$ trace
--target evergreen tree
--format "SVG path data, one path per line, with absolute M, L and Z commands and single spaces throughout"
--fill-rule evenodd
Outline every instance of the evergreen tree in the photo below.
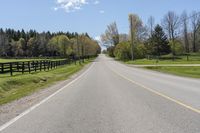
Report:
M 153 34 L 152 35 L 149 39 L 149 45 L 148 49 L 149 48 L 151 52 L 151 54 L 160 56 L 161 55 L 169 54 L 171 51 L 169 43 L 167 37 L 164 32 L 161 26 L 159 25 L 157 25 L 154 30 Z

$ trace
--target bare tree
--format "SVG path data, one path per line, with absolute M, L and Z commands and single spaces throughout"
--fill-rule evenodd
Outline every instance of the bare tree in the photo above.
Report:
M 197 49 L 196 48 L 197 34 L 198 30 L 200 27 L 200 14 L 195 11 L 193 11 L 191 20 L 192 26 L 192 33 L 193 31 L 192 35 L 192 39 L 193 37 L 192 42 L 193 46 L 192 47 L 192 51 L 195 52 L 196 52 Z
M 179 17 L 178 16 L 175 12 L 171 11 L 169 11 L 164 17 L 163 22 L 162 20 L 162 24 L 164 28 L 167 32 L 171 42 L 172 42 L 172 46 L 173 48 L 172 53 L 174 57 L 175 54 L 175 39 L 177 31 L 180 25 L 179 21 Z
M 129 18 L 130 28 L 131 42 L 131 56 L 132 58 L 130 59 L 134 60 L 134 44 L 136 43 L 137 39 L 138 32 L 140 27 L 142 26 L 142 22 L 139 17 L 138 15 L 134 14 L 129 14 Z
M 150 34 L 150 36 L 152 36 L 155 24 L 155 20 L 153 16 L 150 16 L 147 23 L 148 23 L 148 27 Z
M 1 32 L 0 35 L 0 56 L 7 56 L 7 52 L 9 48 L 9 44 L 8 46 L 9 42 L 8 37 L 6 35 Z
M 107 47 L 114 45 L 115 47 L 119 42 L 119 34 L 116 22 L 111 23 L 110 25 L 108 25 L 106 30 L 104 34 L 102 35 L 101 36 L 101 40 L 105 45 Z
M 119 37 L 119 42 L 125 42 L 129 40 L 128 34 L 120 34 Z
M 188 16 L 186 11 L 184 11 L 181 16 L 181 19 L 183 23 L 183 29 L 184 39 L 185 49 L 186 54 L 187 53 L 191 52 L 189 50 L 189 44 L 188 31 Z

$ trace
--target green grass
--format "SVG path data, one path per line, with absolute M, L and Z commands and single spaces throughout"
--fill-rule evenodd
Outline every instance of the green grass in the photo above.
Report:
M 53 70 L 51 70 L 47 72 L 41 72 L 29 74 L 28 73 L 23 75 L 21 74 L 16 75 L 12 76 L 12 77 L 7 74 L 0 75 L 0 105 L 7 103 L 25 96 L 32 94 L 32 93 L 41 89 L 43 89 L 57 82 L 58 81 L 66 80 L 68 77 L 82 69 L 84 66 L 85 65 L 91 62 L 91 60 L 87 60 L 84 64 L 80 65 L 77 62 L 77 65 L 71 64 L 73 65 L 66 65 Z
M 195 78 L 200 78 L 200 67 L 169 67 L 163 66 L 165 67 L 159 66 L 155 67 L 144 67 L 148 69 L 157 71 L 167 73 L 176 75 L 181 76 Z
M 61 59 L 48 59 L 42 58 L 44 59 L 39 59 L 35 58 L 34 60 L 34 58 L 28 59 L 8 59 L 0 58 L 0 63 L 13 62 L 27 61 L 33 61 L 46 60 L 63 60 Z
M 147 60 L 149 59 L 138 59 L 134 61 L 126 61 L 124 62 L 128 64 L 143 65 L 148 65 L 163 64 L 200 64 L 200 55 L 198 54 L 193 54 L 189 56 L 189 61 L 187 61 L 187 57 L 185 56 L 178 56 L 177 59 L 174 60 L 174 61 L 171 59 L 170 58 L 172 57 L 164 56 L 158 61 L 155 59 Z

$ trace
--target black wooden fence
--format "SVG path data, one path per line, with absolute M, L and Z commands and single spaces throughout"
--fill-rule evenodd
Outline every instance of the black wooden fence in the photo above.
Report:
M 34 71 L 34 72 L 41 71 L 49 71 L 47 70 L 58 68 L 56 67 L 61 66 L 66 64 L 70 64 L 72 62 L 69 60 L 58 60 L 54 61 L 46 60 L 41 60 L 37 61 L 31 61 L 17 62 L 1 63 L 0 64 L 0 74 L 10 73 L 11 77 L 12 76 L 14 72 L 21 72 L 22 74 L 26 72 L 29 72 L 30 73 Z
M 97 56 L 83 56 L 83 57 L 67 59 L 59 60 L 54 60 L 56 61 L 50 60 L 44 60 L 32 61 L 28 61 L 14 62 L 0 63 L 0 74 L 3 74 L 10 73 L 11 77 L 15 71 L 16 72 L 20 73 L 19 72 L 23 74 L 26 72 L 31 73 L 31 72 L 44 71 L 49 71 L 49 70 L 57 68 L 58 66 L 67 65 L 65 64 L 70 64 L 73 62 L 75 62 L 76 65 L 76 61 L 79 60 L 79 64 L 81 60 L 82 61 L 84 62 L 84 59 L 88 59 Z

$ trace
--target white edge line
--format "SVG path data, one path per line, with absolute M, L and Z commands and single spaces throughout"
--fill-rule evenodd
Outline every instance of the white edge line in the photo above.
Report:
M 40 102 L 33 106 L 28 109 L 16 117 L 12 119 L 8 122 L 4 124 L 1 126 L 0 127 L 0 132 L 4 130 L 10 126 L 18 120 L 32 111 L 41 105 L 46 102 L 51 98 L 60 92 L 64 90 L 64 89 L 72 84 L 81 78 L 88 72 L 90 71 L 90 69 L 94 66 L 94 62 L 87 70 L 78 77 L 63 87 L 61 88 L 57 91 Z

